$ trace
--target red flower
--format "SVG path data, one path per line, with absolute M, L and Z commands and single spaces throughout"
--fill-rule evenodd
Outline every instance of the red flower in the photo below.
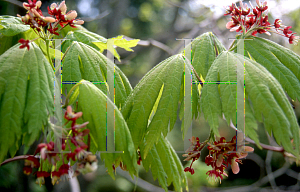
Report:
M 24 166 L 23 169 L 23 173 L 27 175 L 30 175 L 32 172 L 32 167 L 30 166 Z
M 31 42 L 28 40 L 24 40 L 26 39 L 21 38 L 18 42 L 22 44 L 19 48 L 22 49 L 26 47 L 27 47 L 28 51 L 30 48 L 29 43 Z
M 61 174 L 60 173 L 59 171 L 53 171 L 51 172 L 52 180 L 52 184 L 55 185 L 53 184 L 58 183 L 58 179 L 59 179 Z
M 68 162 L 71 158 L 74 162 L 76 160 L 75 157 L 76 154 L 74 153 L 68 153 L 67 156 L 67 157 Z
M 52 28 L 52 24 L 50 22 L 50 26 L 47 30 L 52 34 L 59 36 L 59 33 L 55 32 L 58 30 L 58 27 L 54 28 Z
M 36 0 L 31 0 L 33 1 L 29 0 L 28 1 L 28 3 L 25 3 L 24 1 L 23 5 L 25 9 L 32 9 L 36 7 L 37 5 L 38 9 L 41 5 L 41 1 L 36 2 Z
M 284 28 L 283 32 L 286 37 L 289 37 L 289 33 L 290 34 L 293 32 L 288 29 L 293 28 L 290 26 L 288 26 Z
M 59 169 L 60 176 L 62 180 L 68 180 L 69 178 L 68 171 L 69 173 L 70 166 L 67 164 L 63 164 Z
M 51 176 L 49 175 L 51 174 L 45 171 L 38 171 L 36 172 L 37 178 L 36 183 L 40 185 L 41 186 L 43 184 L 45 184 L 45 179 L 43 178 Z
M 274 24 L 275 28 L 279 28 L 281 25 L 280 24 L 281 20 L 280 19 L 276 19 L 274 22 Z
M 289 38 L 289 43 L 291 44 L 295 44 L 296 46 L 299 38 L 299 36 L 294 36 L 295 33 L 291 34 Z
M 35 156 L 30 156 L 26 159 L 25 160 L 25 166 L 30 166 L 32 168 L 39 168 L 40 165 L 39 160 L 40 159 L 33 157 Z

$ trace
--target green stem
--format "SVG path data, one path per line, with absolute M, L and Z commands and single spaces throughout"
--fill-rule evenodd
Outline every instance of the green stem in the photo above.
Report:
M 82 83 L 78 83 L 72 87 L 68 94 L 66 98 L 65 105 L 61 106 L 64 108 L 68 105 L 68 101 L 72 93 L 77 87 L 78 86 Z
M 44 40 L 46 41 L 47 55 L 50 63 L 53 70 L 54 72 L 55 70 L 55 69 L 52 61 L 50 55 L 50 51 L 49 40 Z
M 65 56 L 69 50 L 71 46 L 69 46 L 65 52 L 62 58 L 62 62 L 64 60 Z

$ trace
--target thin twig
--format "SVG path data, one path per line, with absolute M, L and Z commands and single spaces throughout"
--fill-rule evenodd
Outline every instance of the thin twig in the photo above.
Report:
M 104 12 L 100 14 L 96 17 L 95 18 L 87 17 L 82 17 L 80 18 L 86 22 L 91 22 L 97 20 L 99 20 L 107 16 L 111 13 L 111 11 L 105 10 Z
M 153 39 L 148 39 L 150 40 L 140 40 L 138 43 L 138 45 L 143 46 L 151 46 L 151 45 L 161 49 L 168 53 L 171 57 L 172 54 L 173 56 L 175 52 L 168 46 L 158 41 Z M 124 35 L 124 39 L 128 40 L 132 40 L 134 38 L 132 38 L 125 36 Z
M 23 3 L 15 0 L 2 0 L 8 2 L 15 5 L 23 8 Z
M 165 192 L 165 190 L 146 181 L 140 178 L 138 178 L 134 176 L 135 180 L 133 180 L 129 174 L 128 173 L 128 172 L 123 171 L 118 167 L 116 170 L 118 175 L 119 175 L 125 178 L 132 183 L 135 184 L 137 183 L 137 186 L 141 188 L 145 191 L 154 192 L 152 191 L 159 192 Z M 137 180 L 137 182 L 134 181 Z M 173 191 L 168 191 L 171 192 Z

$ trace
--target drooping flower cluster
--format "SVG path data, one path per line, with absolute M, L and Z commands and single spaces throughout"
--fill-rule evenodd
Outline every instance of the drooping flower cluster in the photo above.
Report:
M 291 26 L 286 26 L 282 24 L 280 19 L 275 19 L 274 24 L 270 24 L 268 20 L 267 9 L 268 11 L 267 0 L 263 4 L 258 0 L 256 0 L 257 6 L 253 7 L 250 1 L 249 3 L 252 9 L 248 8 L 247 4 L 243 4 L 240 0 L 239 7 L 234 4 L 226 8 L 226 12 L 224 15 L 231 15 L 231 20 L 226 24 L 226 28 L 230 29 L 230 31 L 234 31 L 243 33 L 247 35 L 251 35 L 256 36 L 257 33 L 271 35 L 270 32 L 283 36 L 288 38 L 290 44 L 297 44 L 299 37 L 294 35 L 297 34 L 290 31 Z
M 212 181 L 220 181 L 220 183 L 224 175 L 227 176 L 226 172 L 225 174 L 225 170 L 230 164 L 233 173 L 238 175 L 239 169 L 239 165 L 237 164 L 241 162 L 239 159 L 243 158 L 247 156 L 248 152 L 252 152 L 254 150 L 252 147 L 246 146 L 238 146 L 236 136 L 235 136 L 230 140 L 232 141 L 226 142 L 225 137 L 221 137 L 219 141 L 215 141 L 214 144 L 209 144 L 208 148 L 209 152 L 209 155 L 205 157 L 205 162 L 207 165 L 212 167 L 212 170 L 211 170 L 206 173 Z
M 182 156 L 187 158 L 183 160 L 186 161 L 188 161 L 192 159 L 192 162 L 190 166 L 191 167 L 187 167 L 183 170 L 186 172 L 190 172 L 193 176 L 194 172 L 194 169 L 192 168 L 192 164 L 197 160 L 200 158 L 200 153 L 203 148 L 206 144 L 208 142 L 204 142 L 200 143 L 199 140 L 199 139 L 197 136 L 195 139 L 194 135 L 191 139 L 189 139 L 192 144 L 185 152 L 188 154 L 183 154 Z
M 184 161 L 192 160 L 191 166 L 184 169 L 185 172 L 189 172 L 194 175 L 194 170 L 192 167 L 193 162 L 200 158 L 200 153 L 204 146 L 208 144 L 209 155 L 206 156 L 205 161 L 206 165 L 212 167 L 212 170 L 210 170 L 206 173 L 211 181 L 221 181 L 223 178 L 223 176 L 227 176 L 225 170 L 230 164 L 234 174 L 237 174 L 239 171 L 239 167 L 238 163 L 242 162 L 239 159 L 246 157 L 248 152 L 252 152 L 254 149 L 248 146 L 237 146 L 236 136 L 235 136 L 227 143 L 224 137 L 221 137 L 219 141 L 216 141 L 212 144 L 208 143 L 207 141 L 200 143 L 198 138 L 192 137 L 191 141 L 192 145 L 190 147 L 183 156 L 187 157 Z
M 37 177 L 36 183 L 41 185 L 45 183 L 45 177 L 51 176 L 53 185 L 60 180 L 64 181 L 69 178 L 69 173 L 73 171 L 74 172 L 73 176 L 79 175 L 80 173 L 85 174 L 97 170 L 97 160 L 96 156 L 85 150 L 89 147 L 83 142 L 84 136 L 88 135 L 89 131 L 88 129 L 84 129 L 88 122 L 81 124 L 76 124 L 76 120 L 82 116 L 82 112 L 74 113 L 73 114 L 71 106 L 68 106 L 64 116 L 67 121 L 71 121 L 71 128 L 65 128 L 65 130 L 69 130 L 71 134 L 70 136 L 63 136 L 61 139 L 62 143 L 60 149 L 55 149 L 58 148 L 52 140 L 48 143 L 43 143 L 39 144 L 36 150 L 34 155 L 30 155 L 25 161 L 25 165 L 23 169 L 24 173 L 28 175 L 32 173 L 34 168 L 38 169 L 35 173 Z M 71 166 L 75 161 L 77 162 L 77 166 L 74 171 Z M 49 164 L 52 167 L 49 171 Z M 47 168 L 42 168 L 44 164 Z M 68 153 L 66 152 L 67 150 L 72 152 Z
M 45 17 L 40 9 L 42 2 L 35 0 L 28 0 L 28 3 L 24 2 L 23 7 L 28 11 L 26 15 L 22 17 L 18 15 L 21 19 L 24 24 L 29 25 L 37 33 L 39 37 L 43 38 L 44 40 L 51 39 L 53 35 L 59 35 L 58 31 L 68 25 L 74 28 L 76 28 L 75 24 L 81 25 L 85 22 L 82 20 L 76 19 L 77 15 L 77 12 L 73 10 L 66 13 L 67 7 L 64 0 L 60 4 L 52 3 L 50 7 L 48 7 L 48 13 L 51 15 Z M 29 45 L 27 44 L 31 41 L 22 39 L 19 41 L 22 45 L 21 44 L 20 48 L 25 48 L 26 46 L 29 51 Z M 58 28 L 58 23 L 61 27 L 61 29 Z

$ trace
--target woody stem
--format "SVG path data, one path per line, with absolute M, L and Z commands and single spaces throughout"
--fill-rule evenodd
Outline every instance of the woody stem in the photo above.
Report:
M 0 167 L 6 164 L 14 161 L 23 160 L 27 159 L 30 155 L 19 155 L 21 156 L 16 156 L 12 158 L 7 159 L 0 164 Z

